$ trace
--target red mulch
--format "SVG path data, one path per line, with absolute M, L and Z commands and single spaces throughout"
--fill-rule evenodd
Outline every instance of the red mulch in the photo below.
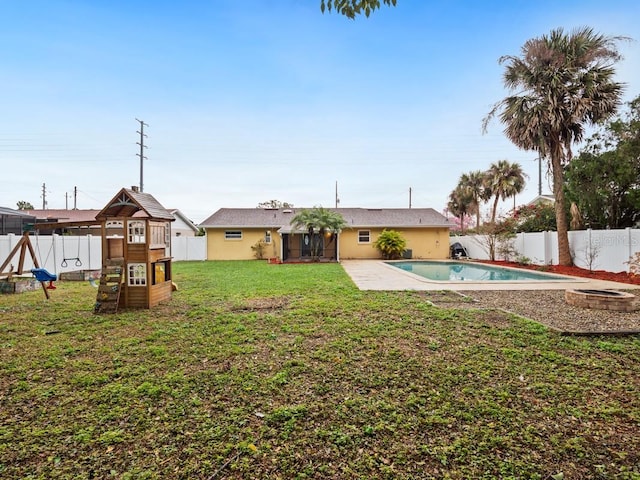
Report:
M 482 261 L 480 262 L 504 266 L 528 269 L 547 272 L 588 278 L 596 280 L 603 280 L 617 282 L 640 285 L 640 276 L 630 274 L 626 272 L 620 272 L 616 273 L 599 270 L 591 271 L 577 267 L 568 267 L 556 265 L 548 265 L 544 266 L 534 265 L 524 265 L 513 262 L 497 261 Z

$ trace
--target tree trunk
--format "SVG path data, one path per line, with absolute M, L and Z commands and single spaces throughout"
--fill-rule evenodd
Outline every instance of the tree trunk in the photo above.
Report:
M 497 209 L 498 202 L 499 198 L 499 194 L 496 194 L 496 195 L 493 207 L 491 221 L 492 224 L 495 224 L 495 220 Z
M 564 182 L 562 164 L 562 146 L 556 148 L 552 148 L 551 158 L 553 179 L 553 185 L 555 200 L 555 210 L 557 229 L 558 252 L 559 258 L 559 265 L 564 266 L 572 266 L 573 264 L 568 237 L 568 226 L 565 205 L 564 186 Z

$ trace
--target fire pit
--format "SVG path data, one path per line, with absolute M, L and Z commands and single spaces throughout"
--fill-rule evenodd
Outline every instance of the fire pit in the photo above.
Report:
M 565 290 L 565 299 L 568 304 L 579 307 L 586 308 L 608 310 L 624 312 L 632 312 L 638 310 L 638 306 L 635 295 L 629 293 L 611 290 L 581 289 Z

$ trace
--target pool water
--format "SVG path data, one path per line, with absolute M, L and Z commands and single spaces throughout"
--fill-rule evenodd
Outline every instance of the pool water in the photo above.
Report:
M 400 262 L 387 262 L 387 264 L 412 273 L 433 281 L 500 281 L 505 282 L 528 281 L 570 281 L 571 279 L 559 276 L 528 271 L 507 268 L 475 263 L 463 262 L 419 261 L 404 261 Z

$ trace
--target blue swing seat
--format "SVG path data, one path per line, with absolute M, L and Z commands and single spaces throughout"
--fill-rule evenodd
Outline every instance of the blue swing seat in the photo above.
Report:
M 42 282 L 49 281 L 49 282 L 58 280 L 57 279 L 57 275 L 53 274 L 52 274 L 45 269 L 43 268 L 33 268 L 35 269 L 31 269 L 32 274 L 35 276 L 38 281 Z

